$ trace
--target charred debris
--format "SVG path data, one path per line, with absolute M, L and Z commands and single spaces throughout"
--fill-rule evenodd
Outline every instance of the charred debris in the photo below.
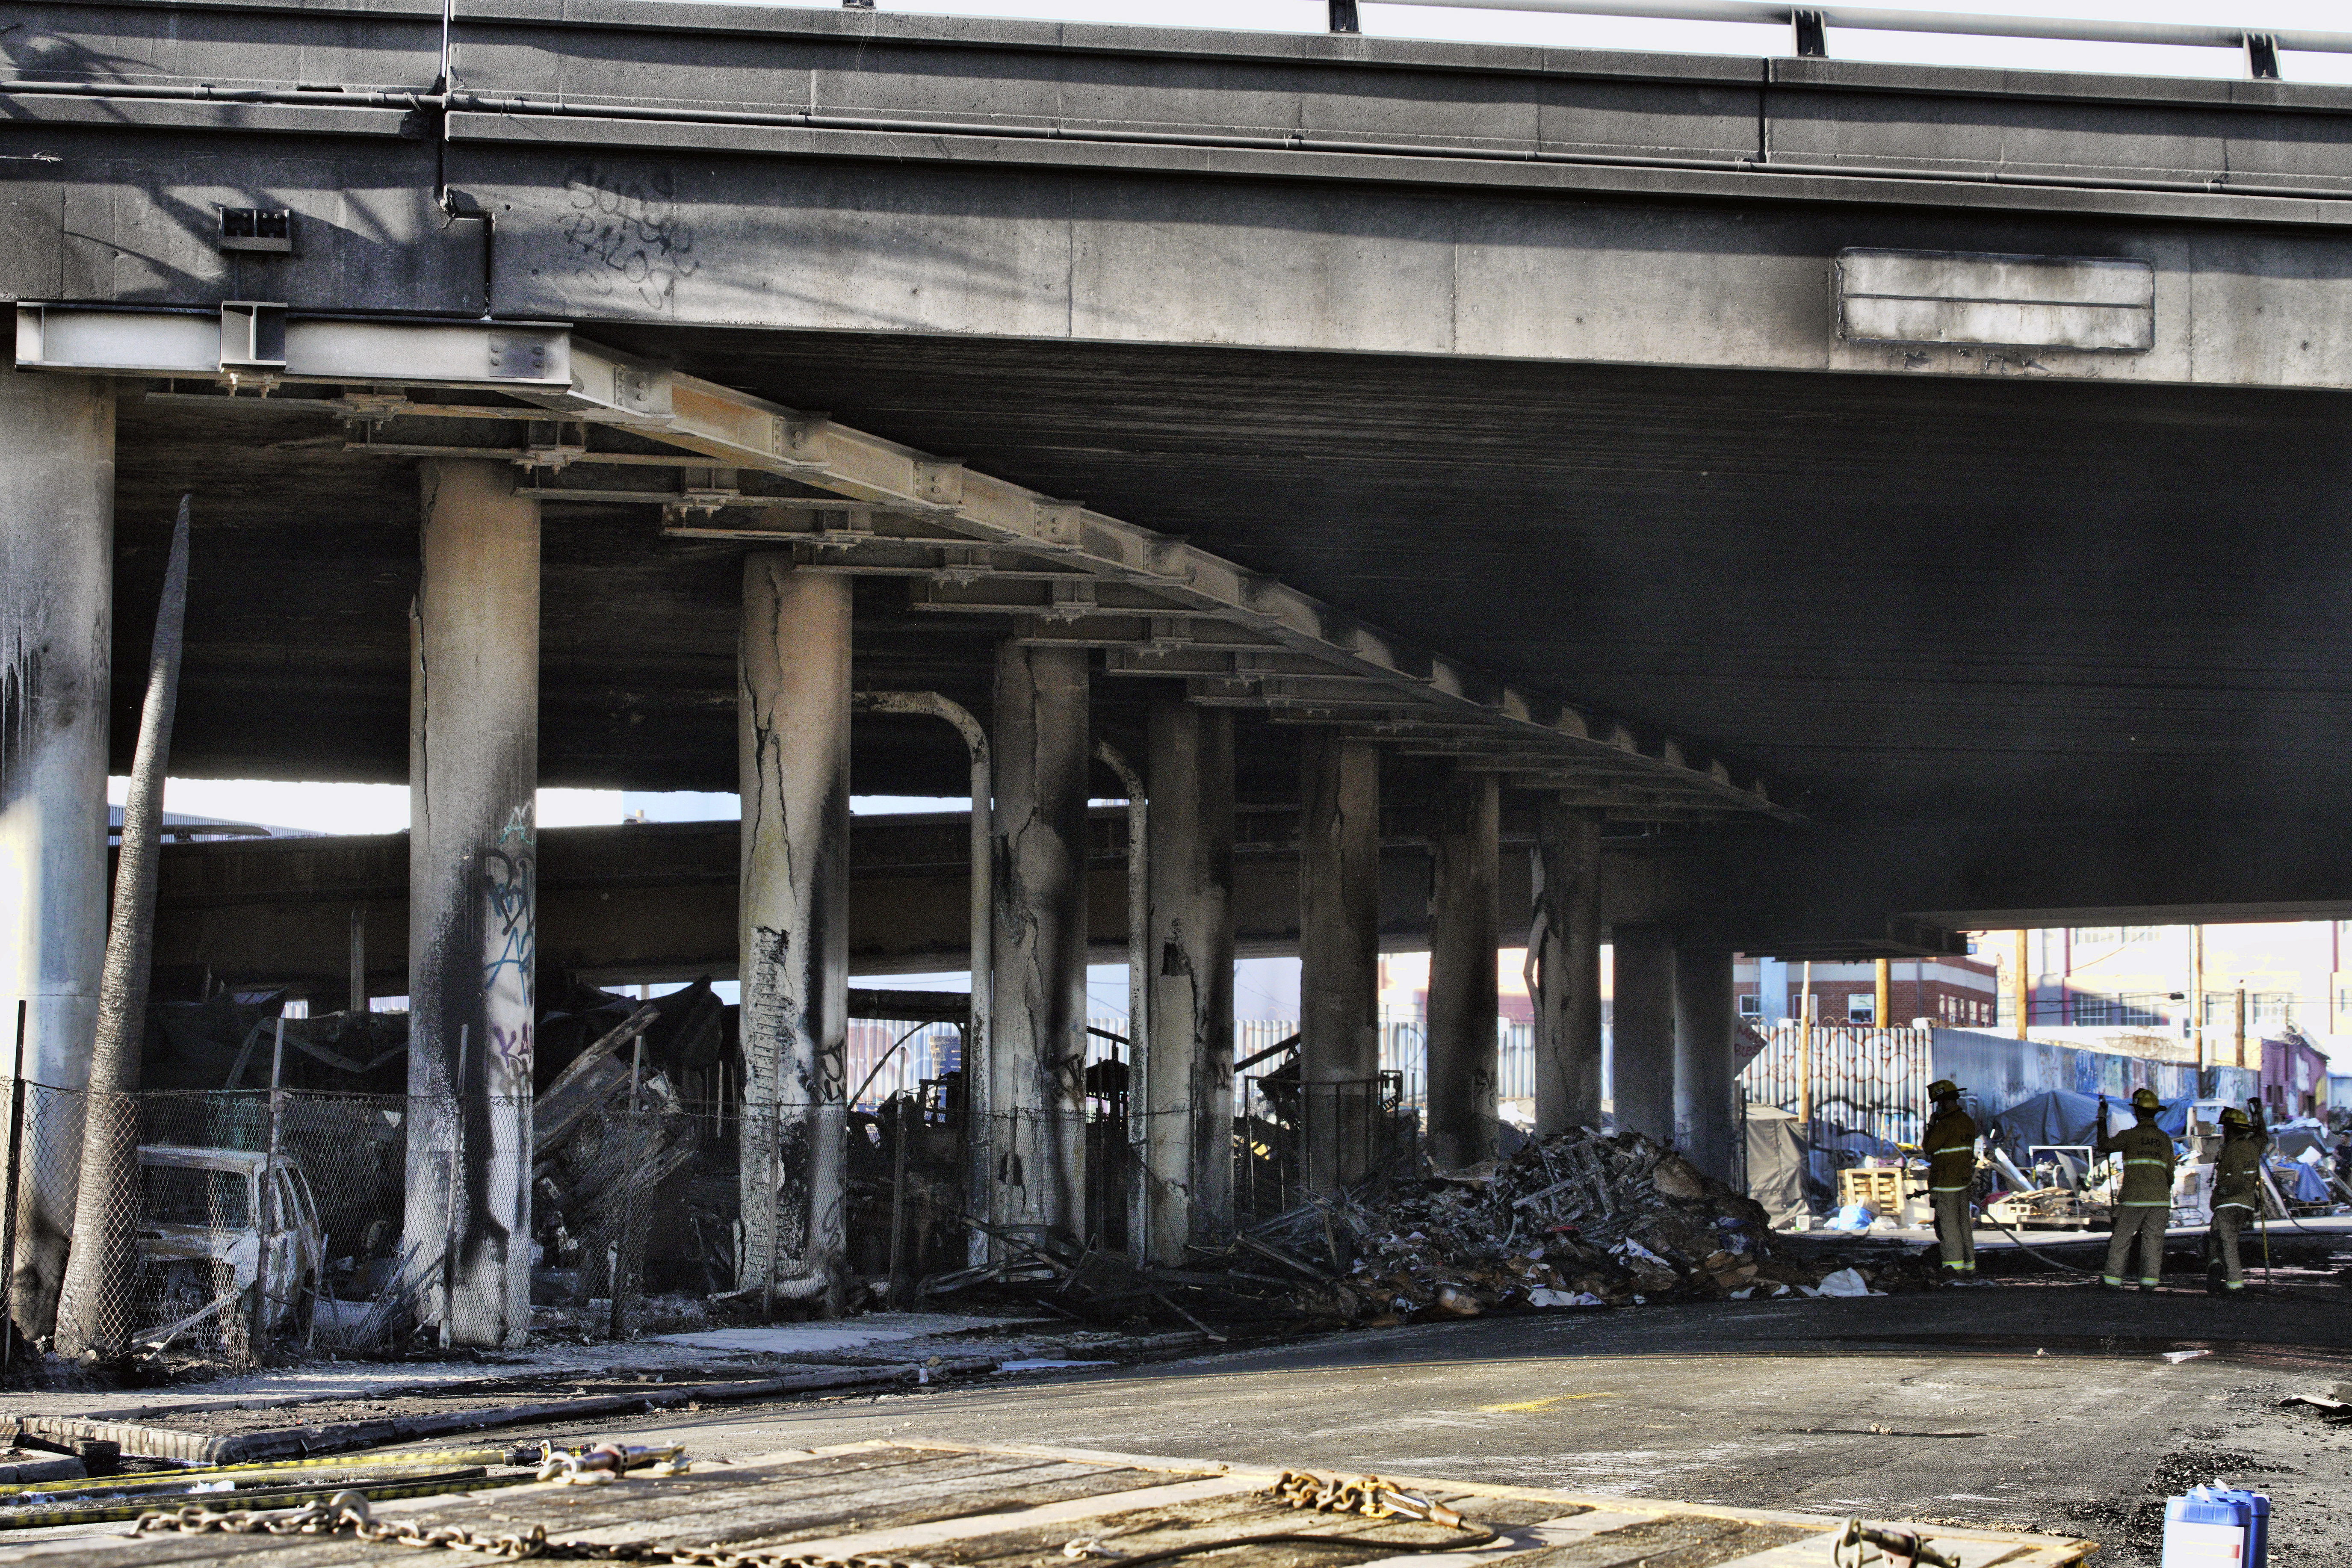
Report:
M 1523 1142 L 1507 1156 L 1457 1172 L 1428 1175 L 1410 1157 L 1337 1194 L 1308 1198 L 1170 1267 L 1139 1266 L 1111 1237 L 1089 1246 L 993 1228 L 967 1215 L 960 1076 L 952 1072 L 849 1117 L 853 1306 L 989 1308 L 1109 1326 L 1190 1327 L 1223 1338 L 1314 1328 L 1370 1327 L 1528 1310 L 1591 1309 L 1817 1293 L 1824 1278 L 1853 1266 L 1879 1291 L 1925 1286 L 1915 1259 L 1841 1254 L 1771 1231 L 1763 1207 L 1642 1134 L 1580 1130 Z M 735 1014 L 702 982 L 649 1001 L 575 986 L 541 1015 L 533 1109 L 534 1330 L 547 1334 L 601 1337 L 798 1313 L 738 1279 L 740 1057 Z M 143 1075 L 151 1093 L 268 1089 L 275 1061 L 279 1089 L 337 1131 L 337 1182 L 314 1180 L 329 1240 L 325 1296 L 345 1304 L 396 1298 L 402 1131 L 394 1115 L 328 1117 L 326 1110 L 406 1093 L 406 1015 L 372 1012 L 281 1019 L 277 995 L 152 1006 Z M 961 996 L 938 996 L 939 1022 L 955 1024 Z M 902 1016 L 920 994 L 888 994 L 890 1015 Z M 379 1348 L 401 1349 L 394 1323 Z

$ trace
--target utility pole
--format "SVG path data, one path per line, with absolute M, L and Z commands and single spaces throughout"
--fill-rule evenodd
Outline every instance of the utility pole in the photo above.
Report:
M 2242 984 L 2235 993 L 2234 1061 L 2237 1068 L 2243 1069 L 2246 1064 L 2247 991 Z
M 1803 968 L 1800 1001 L 1800 1028 L 1798 1059 L 1798 1113 L 1809 1147 L 1812 1139 L 1812 1042 L 1813 998 L 1811 985 L 1811 960 L 1806 960 Z
M 2014 977 L 2015 1010 L 2014 1023 L 2015 1037 L 2021 1040 L 2027 1038 L 2032 984 L 2028 971 L 2030 931 L 2021 929 L 2016 932 Z
M 1891 959 L 1881 958 L 1875 962 L 1874 986 L 1874 1027 L 1884 1028 L 1891 1026 Z
M 2202 1097 L 2209 1089 L 2206 1075 L 2210 1063 L 2205 1026 L 2204 980 L 2203 974 L 2204 947 L 2203 925 L 2192 925 L 2190 931 L 2190 967 L 2188 1000 L 2189 1017 L 2195 1046 L 2197 1071 L 2197 1093 Z

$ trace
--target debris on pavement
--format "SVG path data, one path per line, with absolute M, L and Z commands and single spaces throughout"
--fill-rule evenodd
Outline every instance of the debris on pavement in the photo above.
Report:
M 925 1282 L 931 1291 L 981 1289 L 1100 1320 L 1171 1312 L 1197 1327 L 1376 1327 L 1520 1309 L 1592 1309 L 1662 1302 L 1883 1293 L 1926 1287 L 1927 1278 L 1911 1254 L 1851 1257 L 1770 1232 L 1765 1209 L 1656 1142 L 1632 1131 L 1605 1134 L 1587 1128 L 1526 1143 L 1511 1157 L 1427 1178 L 1384 1178 L 1336 1198 L 1314 1200 L 1237 1235 L 1222 1248 L 1196 1248 L 1182 1268 L 1139 1268 L 1121 1258 L 995 1233 L 1008 1256 L 979 1280 L 951 1276 Z

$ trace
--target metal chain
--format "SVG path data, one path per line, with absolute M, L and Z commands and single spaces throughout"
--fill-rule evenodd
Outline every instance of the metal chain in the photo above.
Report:
M 717 1546 L 676 1548 L 640 1544 L 551 1541 L 540 1523 L 520 1531 L 491 1533 L 454 1526 L 373 1521 L 367 1500 L 356 1491 L 344 1491 L 325 1501 L 287 1510 L 215 1510 L 197 1504 L 142 1514 L 131 1533 L 332 1535 L 349 1532 L 360 1540 L 417 1549 L 436 1549 L 477 1553 L 501 1560 L 541 1558 L 665 1564 L 681 1568 L 937 1568 L 922 1561 L 878 1556 L 832 1558 L 777 1552 L 736 1552 Z
M 373 1521 L 366 1498 L 355 1491 L 344 1491 L 327 1500 L 288 1510 L 215 1510 L 197 1504 L 142 1514 L 132 1528 L 132 1535 L 164 1532 L 293 1535 L 332 1535 L 349 1531 L 362 1540 L 422 1549 L 446 1549 L 510 1560 L 545 1555 L 549 1545 L 542 1527 L 535 1524 L 523 1531 L 495 1534 L 474 1531 L 455 1525 L 436 1526 Z
M 1376 1476 L 1368 1475 L 1349 1479 L 1335 1477 L 1328 1482 L 1309 1472 L 1286 1470 L 1268 1493 L 1295 1510 L 1311 1509 L 1322 1512 L 1351 1512 L 1375 1519 L 1397 1517 L 1425 1521 L 1453 1528 L 1466 1528 L 1462 1515 L 1443 1504 L 1402 1491 Z

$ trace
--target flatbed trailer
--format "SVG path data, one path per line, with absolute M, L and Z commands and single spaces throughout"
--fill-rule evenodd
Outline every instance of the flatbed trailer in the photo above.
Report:
M 1458 1510 L 1464 1524 L 1295 1507 L 1276 1491 L 1285 1472 L 1255 1467 L 1031 1446 L 981 1446 L 895 1438 L 704 1465 L 668 1477 L 635 1473 L 604 1485 L 538 1484 L 375 1505 L 373 1526 L 456 1527 L 479 1537 L 543 1533 L 546 1558 L 805 1568 L 819 1564 L 862 1568 L 1115 1568 L 1129 1559 L 1276 1568 L 1466 1568 L 1496 1562 L 1519 1568 L 1626 1568 L 1647 1561 L 1685 1568 L 1829 1568 L 1846 1521 L 1807 1514 L 1572 1494 L 1481 1483 L 1385 1477 L 1388 1488 Z M 129 1537 L 62 1539 L 0 1552 L 0 1561 L 104 1568 L 344 1568 L 396 1563 L 415 1568 L 481 1563 L 478 1550 L 446 1551 L 340 1534 L 184 1533 L 175 1530 Z M 2063 1568 L 2096 1550 L 2087 1540 L 1865 1520 L 1882 1531 L 1915 1530 L 1963 1568 Z M 1499 1532 L 1486 1544 L 1450 1547 L 1470 1530 Z M 1318 1467 L 1321 1481 L 1350 1479 Z

